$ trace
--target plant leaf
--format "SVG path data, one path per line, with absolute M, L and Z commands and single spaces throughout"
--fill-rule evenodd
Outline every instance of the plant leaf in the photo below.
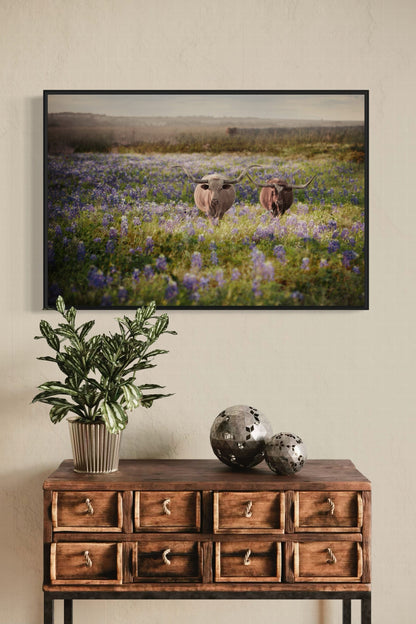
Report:
M 65 316 L 65 303 L 63 297 L 60 295 L 59 295 L 56 300 L 56 310 L 64 316 Z
M 125 428 L 128 421 L 127 415 L 125 411 L 118 403 L 102 401 L 100 405 L 100 410 L 105 422 L 107 428 L 110 432 L 115 433 L 121 431 Z
M 60 347 L 60 342 L 59 338 L 49 323 L 44 320 L 40 320 L 40 330 L 43 336 L 46 340 L 49 346 L 56 351 L 59 351 Z
M 139 387 L 132 383 L 122 385 L 122 390 L 126 404 L 128 410 L 132 410 L 140 405 L 142 397 L 142 393 Z

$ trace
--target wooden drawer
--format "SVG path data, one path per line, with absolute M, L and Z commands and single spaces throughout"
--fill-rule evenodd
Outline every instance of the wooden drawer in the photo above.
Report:
M 122 505 L 122 496 L 121 492 L 75 491 L 64 491 L 60 492 L 53 492 L 51 512 L 53 531 L 111 532 L 121 532 L 123 512 Z
M 177 491 L 173 492 L 165 491 L 143 491 L 135 493 L 134 514 L 134 531 L 181 532 L 179 531 L 195 532 L 200 531 L 200 493 L 193 491 Z
M 285 504 L 284 493 L 276 492 L 228 492 L 214 492 L 214 533 L 221 533 L 284 533 Z
M 221 582 L 281 582 L 281 546 L 280 542 L 266 541 L 243 540 L 245 541 L 223 542 L 217 542 L 215 545 L 216 561 L 215 570 L 215 580 Z
M 363 513 L 362 496 L 360 492 L 348 491 L 335 491 L 321 492 L 302 491 L 294 493 L 294 531 L 299 532 L 361 532 L 363 520 Z
M 173 541 L 169 540 L 163 541 L 139 542 L 134 545 L 133 556 L 133 571 L 134 581 L 171 581 L 175 580 L 188 581 L 198 581 L 202 579 L 202 551 L 201 546 L 198 542 L 178 541 Z
M 77 542 L 68 543 L 60 542 L 51 544 L 50 563 L 50 575 L 52 584 L 122 584 L 122 544 L 111 543 Z
M 362 574 L 362 547 L 359 542 L 330 540 L 332 541 L 321 541 L 295 542 L 294 547 L 294 582 L 360 582 Z

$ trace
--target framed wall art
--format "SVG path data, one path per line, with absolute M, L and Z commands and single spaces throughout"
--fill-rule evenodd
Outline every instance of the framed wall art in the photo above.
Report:
M 54 307 L 57 296 L 79 309 L 129 309 L 154 301 L 158 308 L 228 309 L 368 309 L 368 91 L 44 91 L 44 307 Z

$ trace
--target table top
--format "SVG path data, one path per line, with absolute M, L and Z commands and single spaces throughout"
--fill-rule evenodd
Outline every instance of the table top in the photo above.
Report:
M 252 489 L 257 491 L 278 490 L 371 490 L 370 481 L 358 471 L 350 460 L 311 459 L 306 461 L 304 467 L 299 473 L 289 476 L 275 475 L 264 462 L 254 468 L 245 470 L 229 468 L 216 459 L 120 459 L 119 471 L 107 474 L 84 474 L 73 472 L 73 460 L 65 460 L 44 482 L 44 490 L 130 490 L 134 489 L 155 490 L 189 490 L 248 491 Z

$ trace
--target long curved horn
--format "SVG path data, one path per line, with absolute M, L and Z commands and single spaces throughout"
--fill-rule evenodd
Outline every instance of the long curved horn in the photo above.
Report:
M 224 180 L 225 183 L 230 184 L 235 184 L 239 182 L 246 175 L 249 177 L 248 171 L 253 168 L 264 168 L 264 166 L 255 164 L 253 164 L 245 168 L 239 176 L 233 180 Z
M 307 187 L 316 177 L 316 173 L 308 182 L 302 185 L 291 185 L 291 188 L 294 189 L 303 189 Z
M 184 171 L 187 176 L 192 182 L 196 184 L 200 184 L 207 183 L 207 180 L 202 179 L 198 179 L 193 176 L 193 175 L 189 173 L 187 169 L 181 165 L 173 165 L 169 168 L 180 168 Z
M 280 186 L 274 183 L 264 184 L 257 183 L 247 172 L 247 176 L 252 183 L 259 188 L 272 188 L 276 190 L 278 192 L 284 188 L 283 186 Z

